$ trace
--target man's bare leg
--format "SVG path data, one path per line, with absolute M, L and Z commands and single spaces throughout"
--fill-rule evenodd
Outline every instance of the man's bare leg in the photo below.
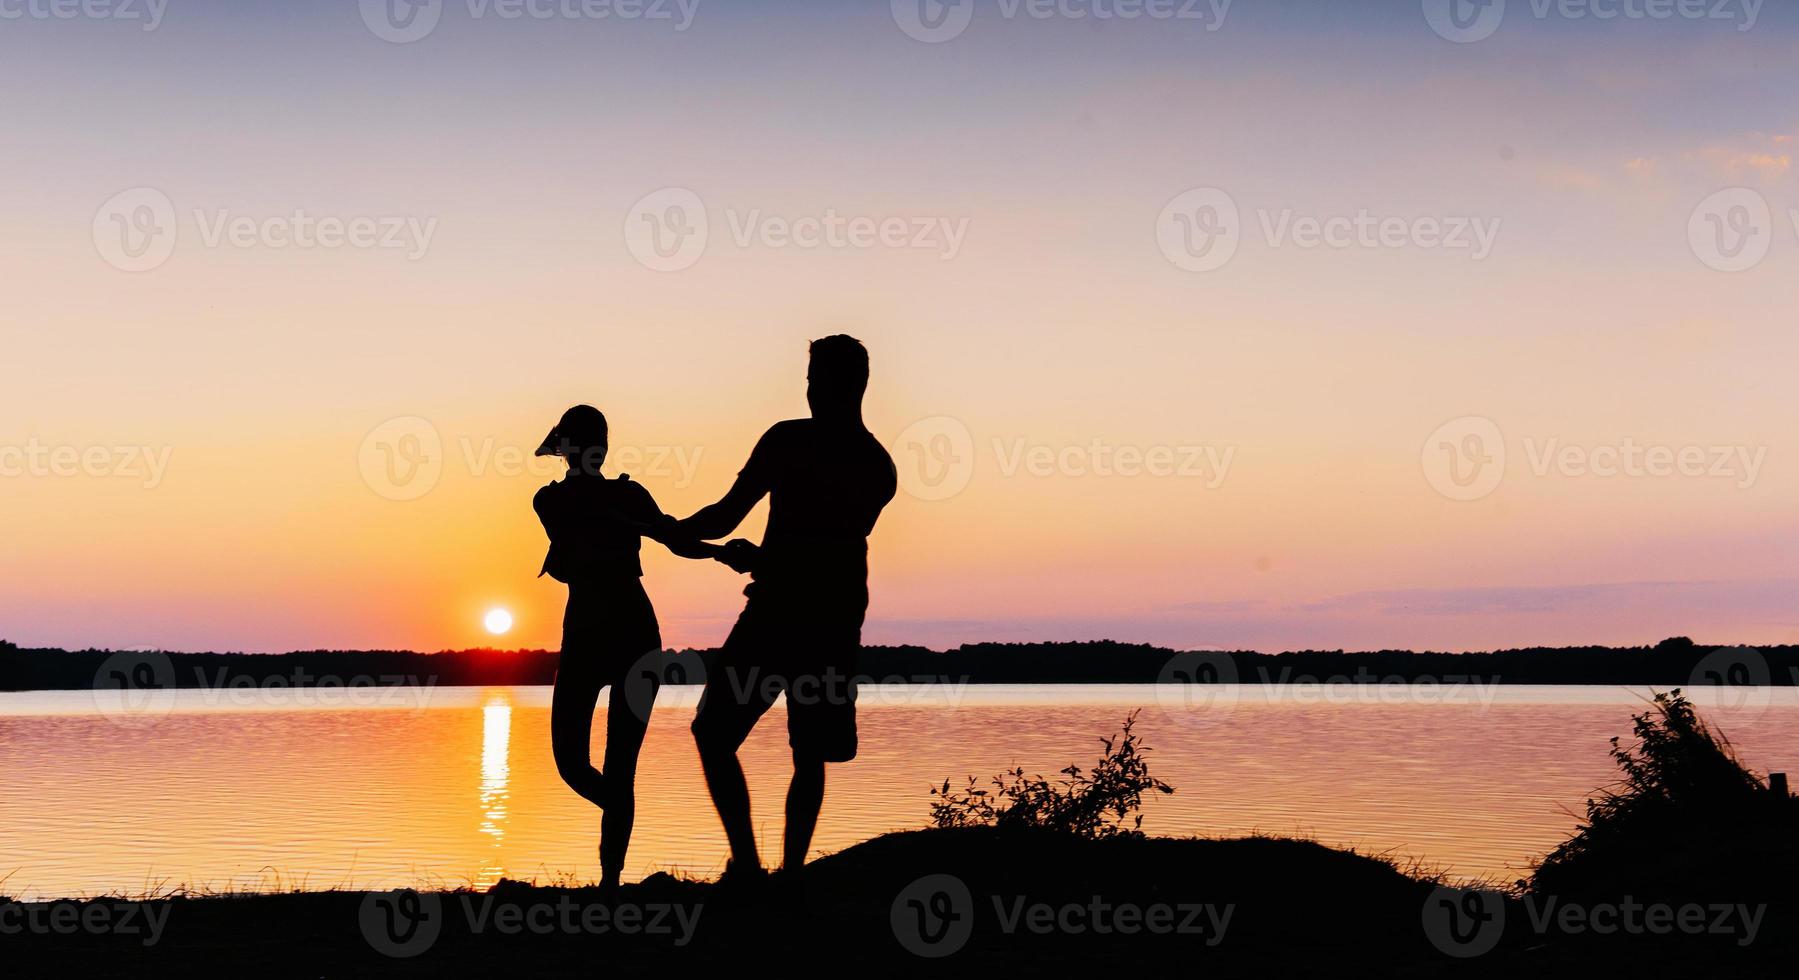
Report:
M 783 853 L 783 867 L 790 871 L 800 869 L 807 859 L 822 806 L 825 786 L 825 762 L 819 758 L 802 756 L 796 753 L 794 760 L 794 773 L 786 799 L 786 818 Z

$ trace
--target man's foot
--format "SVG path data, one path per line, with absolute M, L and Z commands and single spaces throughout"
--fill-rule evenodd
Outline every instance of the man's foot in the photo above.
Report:
M 743 893 L 760 891 L 766 886 L 768 879 L 768 871 L 759 865 L 748 865 L 740 866 L 727 859 L 726 868 L 717 881 L 717 887 L 730 893 Z

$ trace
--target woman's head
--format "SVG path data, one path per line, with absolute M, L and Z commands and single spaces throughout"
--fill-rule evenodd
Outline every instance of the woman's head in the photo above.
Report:
M 591 475 L 598 475 L 608 449 L 608 427 L 604 415 L 596 408 L 582 403 L 567 410 L 536 451 L 537 456 L 551 455 L 564 457 L 571 472 L 581 472 Z

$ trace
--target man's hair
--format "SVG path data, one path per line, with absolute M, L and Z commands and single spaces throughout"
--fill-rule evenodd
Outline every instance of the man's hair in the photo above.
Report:
M 837 334 L 815 340 L 810 343 L 810 375 L 813 381 L 840 388 L 858 390 L 865 389 L 869 376 L 869 358 L 867 350 L 860 341 L 849 335 Z

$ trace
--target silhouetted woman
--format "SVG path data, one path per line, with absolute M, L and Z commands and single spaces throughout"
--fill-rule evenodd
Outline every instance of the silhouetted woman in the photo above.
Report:
M 641 583 L 640 537 L 652 535 L 686 558 L 714 555 L 717 547 L 679 539 L 649 493 L 624 475 L 609 480 L 599 473 L 609 445 L 605 416 L 592 406 L 578 405 L 568 410 L 535 453 L 565 457 L 568 476 L 539 490 L 532 503 L 551 541 L 542 572 L 568 585 L 569 593 L 551 711 L 552 746 L 559 774 L 576 793 L 603 809 L 600 852 L 603 887 L 617 888 L 634 821 L 636 765 L 659 682 L 652 671 L 641 671 L 626 684 L 627 670 L 647 654 L 662 649 L 654 608 Z M 603 773 L 591 765 L 590 746 L 593 717 L 600 690 L 612 686 L 607 715 Z

